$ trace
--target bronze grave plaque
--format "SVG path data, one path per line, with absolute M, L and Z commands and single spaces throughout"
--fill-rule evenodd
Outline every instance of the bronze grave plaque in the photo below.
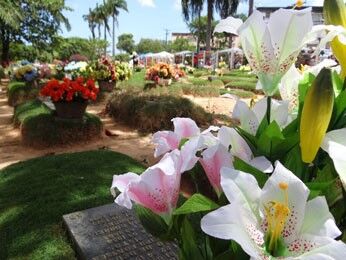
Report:
M 74 244 L 78 259 L 92 260 L 111 259 L 123 260 L 127 259 L 144 260 L 153 259 L 157 260 L 178 259 L 178 247 L 173 243 L 165 243 L 160 241 L 144 230 L 133 210 L 129 210 L 114 204 L 107 205 L 73 213 L 63 216 L 63 221 Z

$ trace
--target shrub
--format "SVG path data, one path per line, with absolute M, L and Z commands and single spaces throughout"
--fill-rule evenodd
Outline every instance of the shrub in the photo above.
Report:
M 223 87 L 224 85 L 222 81 L 218 79 L 209 80 L 197 78 L 190 78 L 189 81 L 191 83 L 194 85 L 199 86 L 210 86 Z
M 11 106 L 16 106 L 25 102 L 29 100 L 32 100 L 37 98 L 39 91 L 39 89 L 33 86 L 29 83 L 13 81 L 9 83 L 8 88 L 8 104 Z
M 88 141 L 101 135 L 102 129 L 102 121 L 96 116 L 86 113 L 82 121 L 76 120 L 64 120 L 55 118 L 52 110 L 39 101 L 32 101 L 34 102 L 29 102 L 16 107 L 14 115 L 14 120 L 17 125 L 20 124 L 21 128 L 22 140 L 24 144 L 37 147 L 45 147 L 53 145 L 64 145 L 79 142 Z
M 4 68 L 0 65 L 0 79 L 1 79 L 5 77 L 5 72 Z
M 124 54 L 118 54 L 113 57 L 114 60 L 122 62 L 129 62 L 130 60 L 130 55 L 126 53 L 122 53 Z
M 159 95 L 148 95 L 137 92 L 123 92 L 118 94 L 114 94 L 107 105 L 108 111 L 113 118 L 120 121 L 145 133 L 157 131 L 163 129 L 170 129 L 172 126 L 171 119 L 175 117 L 189 117 L 196 121 L 200 125 L 204 125 L 211 122 L 212 116 L 201 107 L 196 105 L 188 99 L 180 97 L 165 95 L 157 96 Z

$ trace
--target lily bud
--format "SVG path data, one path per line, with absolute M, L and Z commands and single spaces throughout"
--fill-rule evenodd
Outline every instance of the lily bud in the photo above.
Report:
M 342 26 L 346 29 L 346 7 L 343 0 L 325 0 L 324 2 L 323 13 L 326 25 L 329 25 Z M 339 62 L 342 68 L 341 75 L 344 79 L 346 76 L 346 47 L 340 42 L 338 38 L 335 38 L 331 43 L 332 50 L 335 56 Z
M 331 118 L 334 101 L 334 94 L 332 80 L 331 70 L 324 68 L 321 71 L 313 82 L 306 95 L 302 112 L 300 124 L 300 144 L 302 156 L 302 160 L 306 163 L 311 163 L 314 159 L 320 147 L 327 130 Z

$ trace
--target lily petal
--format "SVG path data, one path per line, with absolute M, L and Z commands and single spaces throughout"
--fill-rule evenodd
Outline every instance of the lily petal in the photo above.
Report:
M 301 230 L 301 234 L 308 234 L 326 237 L 335 238 L 341 235 L 341 232 L 336 225 L 334 219 L 332 215 L 329 211 L 328 205 L 325 197 L 317 197 L 307 202 L 305 214 L 304 219 Z
M 232 204 L 222 207 L 204 216 L 201 221 L 201 227 L 204 232 L 209 235 L 215 237 L 222 239 L 231 240 L 235 240 L 242 248 L 247 254 L 257 259 L 261 259 L 262 253 L 260 246 L 264 243 L 263 234 L 254 224 L 256 222 L 254 216 L 251 215 L 251 213 L 239 204 L 233 202 Z
M 327 152 L 333 161 L 335 168 L 338 173 L 344 188 L 346 189 L 346 160 L 345 156 L 346 152 L 346 128 L 335 130 L 334 130 L 327 133 L 322 143 L 321 148 Z
M 157 157 L 162 155 L 170 151 L 178 148 L 180 140 L 177 134 L 171 131 L 157 131 L 153 136 L 153 143 L 155 144 L 155 148 L 154 157 Z
M 249 162 L 250 165 L 261 171 L 265 173 L 272 173 L 274 168 L 273 168 L 272 164 L 266 157 L 262 156 L 258 157 L 256 157 Z
M 258 185 L 257 181 L 254 176 L 232 168 L 225 167 L 221 169 L 221 185 L 224 192 L 229 202 L 232 203 L 238 202 L 254 212 L 254 215 L 259 215 L 255 212 L 258 210 L 258 204 L 261 192 L 261 190 Z
M 267 205 L 271 201 L 278 201 L 282 203 L 285 202 L 285 195 L 284 191 L 279 188 L 279 184 L 283 183 L 287 184 L 288 205 L 290 209 L 291 213 L 287 220 L 285 227 L 282 233 L 284 240 L 288 243 L 295 239 L 301 228 L 303 221 L 307 199 L 309 194 L 309 190 L 303 182 L 291 172 L 287 169 L 279 162 L 277 160 L 275 169 L 272 175 L 265 184 L 262 191 L 260 202 L 261 205 Z
M 232 118 L 240 121 L 241 128 L 249 133 L 253 135 L 255 135 L 259 126 L 259 121 L 255 114 L 247 105 L 244 101 L 238 100 L 235 106 L 232 114 Z
M 200 134 L 200 130 L 196 124 L 192 119 L 188 118 L 182 118 L 176 117 L 178 118 L 174 118 L 170 121 L 172 121 L 174 125 L 174 132 L 179 138 L 179 139 L 192 137 L 193 136 Z
M 249 146 L 246 142 L 234 128 L 230 128 L 228 127 L 222 126 L 219 131 L 218 133 L 218 137 L 222 145 L 223 144 L 226 148 L 231 147 L 231 154 L 247 162 L 248 162 L 253 159 L 253 154 Z
M 231 156 L 228 152 L 226 148 L 221 144 L 220 144 L 207 148 L 202 154 L 202 159 L 201 157 L 200 162 L 210 182 L 217 194 L 221 194 L 221 185 L 220 181 L 221 177 L 220 178 L 221 174 L 220 172 L 222 167 L 232 167 Z

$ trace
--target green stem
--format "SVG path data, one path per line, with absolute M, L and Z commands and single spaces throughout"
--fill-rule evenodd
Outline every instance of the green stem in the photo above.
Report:
M 268 124 L 269 126 L 271 119 L 270 121 L 271 115 L 271 104 L 272 98 L 273 97 L 269 96 L 267 98 L 267 107 L 266 116 Z

